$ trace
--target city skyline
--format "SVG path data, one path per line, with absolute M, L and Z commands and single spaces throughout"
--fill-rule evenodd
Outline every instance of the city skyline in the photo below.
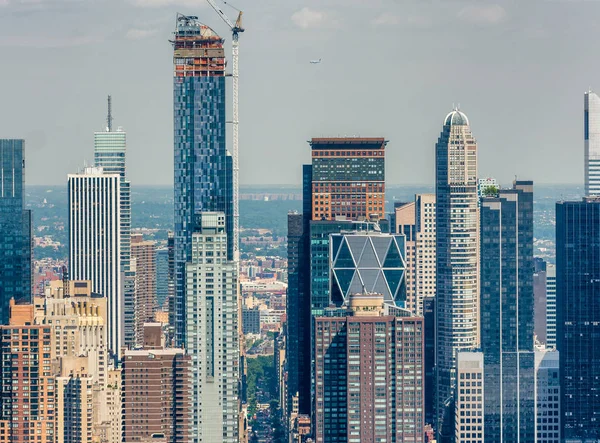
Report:
M 477 125 L 481 149 L 481 176 L 495 174 L 501 183 L 511 182 L 514 173 L 544 184 L 559 176 L 563 183 L 582 183 L 583 130 L 581 97 L 584 91 L 600 87 L 591 73 L 600 70 L 600 62 L 589 58 L 596 30 L 590 21 L 600 6 L 597 2 L 545 2 L 541 12 L 533 14 L 537 1 L 516 7 L 505 2 L 476 6 L 466 1 L 399 5 L 389 0 L 367 4 L 354 1 L 353 8 L 339 9 L 340 1 L 275 2 L 271 0 L 257 5 L 241 1 L 235 5 L 244 10 L 248 31 L 241 42 L 240 155 L 242 184 L 300 183 L 300 174 L 292 165 L 307 161 L 303 142 L 311 135 L 385 135 L 390 141 L 388 184 L 433 182 L 433 152 L 427 135 L 435 131 L 440 122 L 427 116 L 438 115 L 458 101 Z M 171 69 L 163 63 L 169 58 L 172 17 L 177 10 L 197 15 L 231 43 L 228 30 L 204 3 L 184 0 L 107 0 L 84 6 L 79 1 L 49 0 L 37 2 L 2 2 L 0 54 L 7 64 L 29 66 L 34 58 L 50 69 L 55 86 L 45 89 L 38 70 L 31 69 L 26 76 L 5 72 L 0 91 L 15 106 L 0 112 L 11 133 L 3 136 L 26 138 L 32 159 L 28 170 L 31 184 L 55 184 L 92 154 L 81 149 L 91 141 L 90 133 L 104 127 L 103 97 L 111 92 L 116 106 L 115 119 L 129 130 L 129 159 L 134 166 L 144 161 L 145 168 L 130 168 L 130 180 L 135 184 L 170 184 L 172 130 L 169 112 L 171 93 L 165 82 Z M 360 82 L 369 64 L 380 65 L 381 79 L 367 88 L 357 88 L 352 103 L 364 102 L 369 113 L 352 105 L 341 91 Z M 366 24 L 369 51 L 366 66 L 349 70 L 352 61 L 349 48 L 366 48 L 352 35 L 356 25 Z M 505 132 L 496 129 L 505 116 L 513 115 L 515 127 Z M 553 51 L 576 46 L 565 62 L 558 62 Z M 544 167 L 528 175 L 531 165 L 543 156 Z M 277 170 L 269 170 L 265 157 L 283 165 Z M 97 27 L 110 10 L 110 26 Z M 514 168 L 509 159 L 519 154 L 522 160 Z M 578 24 L 571 29 L 564 24 L 564 16 Z M 265 70 L 272 72 L 272 85 L 264 80 Z M 418 36 L 419 45 L 407 44 L 411 35 Z M 281 57 L 271 58 L 266 48 L 280 52 Z M 443 50 L 451 34 L 453 43 L 451 51 Z M 309 60 L 323 57 L 320 65 L 309 65 Z M 31 97 L 20 94 L 27 82 Z M 412 158 L 410 166 L 401 160 L 408 153 Z M 22 58 L 24 45 L 33 57 Z M 558 133 L 545 129 L 559 126 L 563 129 Z M 30 112 L 27 119 L 19 118 L 27 108 Z M 85 65 L 85 75 L 67 75 L 80 72 Z M 285 51 L 286 47 L 298 47 L 298 51 Z M 344 81 L 334 81 L 343 71 Z M 447 19 L 452 26 L 439 26 Z M 65 104 L 56 111 L 56 101 Z M 397 109 L 396 102 L 407 103 Z M 272 134 L 265 142 L 264 133 Z

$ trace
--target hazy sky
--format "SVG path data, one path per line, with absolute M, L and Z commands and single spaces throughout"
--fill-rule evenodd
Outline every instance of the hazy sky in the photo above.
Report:
M 434 176 L 434 148 L 444 116 L 456 102 L 469 117 L 474 135 L 479 141 L 480 176 L 494 176 L 507 183 L 516 175 L 539 182 L 578 183 L 583 181 L 583 92 L 590 87 L 600 89 L 600 0 L 520 0 L 500 2 L 436 0 L 233 0 L 233 4 L 244 11 L 245 32 L 240 38 L 240 144 L 241 184 L 284 184 L 301 182 L 301 164 L 309 161 L 308 138 L 315 136 L 384 136 L 389 139 L 386 171 L 389 184 L 432 183 Z M 126 128 L 128 139 L 128 173 L 133 184 L 169 184 L 173 181 L 172 50 L 168 41 L 174 29 L 176 12 L 197 16 L 231 42 L 228 28 L 203 0 L 0 0 L 0 137 L 27 139 L 27 184 L 65 184 L 67 175 L 93 159 L 93 132 L 105 127 L 106 95 L 112 93 L 115 124 Z M 314 58 L 323 58 L 321 65 L 308 64 Z M 235 19 L 235 10 L 223 8 Z

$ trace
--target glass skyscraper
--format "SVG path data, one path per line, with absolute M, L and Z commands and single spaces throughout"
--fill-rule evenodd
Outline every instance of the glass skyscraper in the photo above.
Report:
M 32 256 L 31 211 L 24 209 L 25 177 L 25 141 L 18 139 L 0 139 L 0 146 L 0 273 L 0 324 L 8 324 L 10 300 L 31 302 L 32 276 L 31 268 Z
M 471 350 L 479 345 L 479 227 L 477 185 L 477 144 L 471 132 L 467 116 L 456 108 L 446 116 L 440 136 L 436 145 L 436 263 L 437 355 L 437 383 L 436 396 L 438 433 L 442 434 L 441 425 L 444 415 L 453 416 L 446 406 L 452 401 L 456 379 L 456 353 L 461 350 Z M 443 431 L 445 435 L 454 435 L 454 428 Z
M 592 91 L 589 91 L 584 94 L 584 148 L 585 162 L 584 166 L 585 180 L 585 195 L 600 195 L 600 97 Z
M 556 344 L 560 360 L 562 435 L 563 441 L 596 441 L 600 436 L 600 235 L 600 197 L 584 197 L 583 201 L 564 201 L 556 203 L 556 313 L 557 323 Z
M 108 124 L 105 131 L 94 133 L 94 154 L 95 166 L 101 168 L 105 174 L 118 174 L 120 178 L 120 194 L 119 198 L 120 210 L 120 243 L 121 271 L 123 275 L 123 297 L 124 345 L 129 346 L 135 346 L 135 338 L 136 308 L 135 303 L 136 293 L 136 269 L 131 260 L 131 185 L 126 175 L 126 132 L 119 126 L 116 131 L 113 130 L 109 96 Z
M 481 265 L 481 347 L 484 357 L 484 412 L 485 442 L 535 442 L 535 380 L 533 267 L 533 181 L 515 181 L 512 189 L 500 189 L 496 196 L 481 197 L 481 247 L 480 251 Z
M 185 344 L 186 319 L 185 304 L 185 264 L 191 261 L 191 249 L 194 217 L 201 212 L 214 211 L 224 212 L 226 218 L 227 254 L 228 259 L 233 259 L 233 169 L 232 158 L 226 149 L 225 64 L 223 41 L 212 29 L 198 21 L 197 17 L 178 14 L 173 44 L 174 90 L 174 185 L 175 211 L 174 215 L 175 307 L 176 345 Z

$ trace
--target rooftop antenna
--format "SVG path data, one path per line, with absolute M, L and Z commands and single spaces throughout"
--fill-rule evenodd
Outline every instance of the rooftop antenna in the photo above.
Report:
M 108 132 L 112 132 L 112 123 L 113 119 L 112 114 L 112 100 L 111 95 L 108 95 L 108 105 L 107 124 L 107 130 Z

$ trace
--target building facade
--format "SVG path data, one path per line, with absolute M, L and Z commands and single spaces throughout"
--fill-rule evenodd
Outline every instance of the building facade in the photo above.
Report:
M 599 389 L 600 372 L 599 357 L 600 341 L 600 197 L 584 197 L 583 201 L 562 201 L 556 203 L 556 310 L 557 324 L 556 345 L 560 358 L 562 439 L 597 439 L 600 435 L 600 396 L 595 393 Z
M 347 308 L 330 310 L 327 316 L 315 317 L 314 369 L 315 379 L 315 407 L 313 428 L 316 443 L 343 442 L 361 443 L 366 442 L 422 442 L 424 433 L 423 388 L 423 318 L 386 315 L 382 294 L 352 294 Z
M 194 233 L 192 237 L 192 258 L 186 267 L 187 350 L 192 359 L 190 426 L 191 441 L 195 443 L 237 443 L 239 435 L 238 425 L 239 401 L 238 383 L 239 379 L 239 344 L 237 290 L 238 280 L 236 263 L 228 259 L 226 216 L 221 212 L 203 212 L 195 218 Z
M 584 169 L 585 177 L 584 181 L 585 195 L 600 195 L 600 97 L 592 91 L 589 91 L 584 94 Z
M 131 237 L 131 256 L 135 259 L 136 273 L 135 302 L 136 309 L 135 320 L 135 343 L 140 346 L 143 342 L 143 330 L 144 323 L 149 323 L 154 321 L 154 315 L 157 309 L 156 294 L 156 253 L 155 242 L 151 241 L 144 241 L 142 234 L 133 234 Z
M 69 275 L 74 280 L 90 280 L 92 284 L 92 292 L 102 294 L 107 300 L 107 331 L 109 352 L 118 357 L 124 342 L 124 303 L 121 266 L 120 217 L 120 176 L 116 174 L 105 174 L 102 168 L 85 168 L 83 173 L 68 175 L 69 223 Z
M 155 297 L 156 299 L 157 309 L 168 311 L 169 280 L 169 252 L 167 247 L 156 248 L 156 255 L 155 259 L 156 267 L 156 272 L 155 276 L 156 284 L 156 293 Z
M 186 318 L 186 290 L 185 285 L 186 263 L 191 262 L 194 217 L 201 212 L 216 211 L 225 213 L 228 250 L 227 258 L 233 260 L 233 168 L 232 157 L 227 153 L 226 142 L 225 68 L 226 64 L 222 39 L 209 27 L 199 22 L 198 18 L 178 14 L 173 44 L 174 132 L 174 151 L 175 215 L 174 219 L 175 287 L 175 310 L 176 344 L 185 344 Z
M 175 443 L 187 443 L 191 437 L 189 424 L 190 390 L 190 358 L 180 349 L 146 349 L 142 350 L 128 350 L 124 352 L 122 371 L 122 443 L 148 442 L 155 438 L 162 438 L 162 442 Z
M 453 435 L 454 427 L 442 432 L 441 425 L 447 404 L 453 397 L 456 378 L 456 352 L 476 348 L 479 344 L 479 227 L 477 185 L 477 144 L 471 132 L 467 116 L 456 108 L 446 116 L 441 134 L 436 145 L 436 263 L 437 354 L 436 397 L 438 429 L 439 435 Z
M 533 285 L 534 295 L 534 331 L 537 341 L 542 344 L 546 344 L 547 342 L 547 287 L 547 279 L 546 274 L 547 266 L 547 262 L 538 257 L 534 257 L 534 264 Z
M 339 306 L 347 302 L 352 294 L 366 292 L 383 294 L 385 303 L 395 306 L 405 307 L 406 301 L 406 284 L 405 235 L 383 234 L 377 231 L 355 232 L 331 234 L 329 241 L 329 261 L 330 303 Z
M 561 421 L 560 410 L 560 385 L 559 352 L 543 348 L 535 350 L 535 367 L 536 419 L 536 443 L 560 443 L 560 425 Z
M 312 154 L 312 220 L 332 220 L 339 216 L 344 216 L 353 220 L 369 218 L 375 213 L 382 220 L 385 216 L 385 148 L 387 141 L 383 138 L 313 138 L 310 142 Z
M 14 299 L 20 302 L 30 302 L 32 291 L 32 240 L 31 211 L 24 209 L 25 183 L 25 140 L 9 139 L 0 139 L 0 170 L 1 174 L 0 201 L 0 255 L 2 259 L 0 263 L 0 324 L 6 325 L 9 320 L 9 310 L 10 300 Z
M 520 442 L 535 441 L 535 381 L 533 268 L 533 181 L 514 181 L 512 189 L 500 189 L 495 197 L 490 196 L 481 198 L 481 247 L 480 251 L 481 265 L 481 349 L 484 355 L 485 403 L 485 442 L 509 441 Z
M 414 203 L 395 203 L 395 232 L 406 235 L 406 261 L 407 265 L 406 276 L 406 307 L 419 316 L 423 316 L 423 299 L 427 297 L 434 297 L 436 293 L 436 263 L 435 194 L 416 194 Z
M 552 348 L 556 348 L 557 320 L 557 305 L 556 266 L 548 263 L 546 273 L 546 327 L 547 347 Z
M 54 425 L 55 421 L 55 377 L 51 367 L 54 356 L 53 349 L 47 345 L 51 338 L 51 330 L 50 326 L 34 325 L 34 308 L 33 304 L 17 305 L 13 299 L 10 303 L 9 325 L 0 326 L 0 375 L 1 393 L 0 402 L 0 441 L 15 443 L 33 442 L 32 437 L 39 437 L 34 441 L 46 443 L 55 443 Z
M 485 403 L 484 398 L 487 388 L 484 375 L 484 355 L 480 352 L 472 352 L 465 351 L 457 353 L 457 378 L 455 394 L 455 413 L 454 424 L 455 428 L 454 437 L 455 443 L 482 443 L 486 441 L 505 442 L 514 442 L 519 440 L 504 439 L 488 440 L 486 435 L 487 429 L 484 420 Z

